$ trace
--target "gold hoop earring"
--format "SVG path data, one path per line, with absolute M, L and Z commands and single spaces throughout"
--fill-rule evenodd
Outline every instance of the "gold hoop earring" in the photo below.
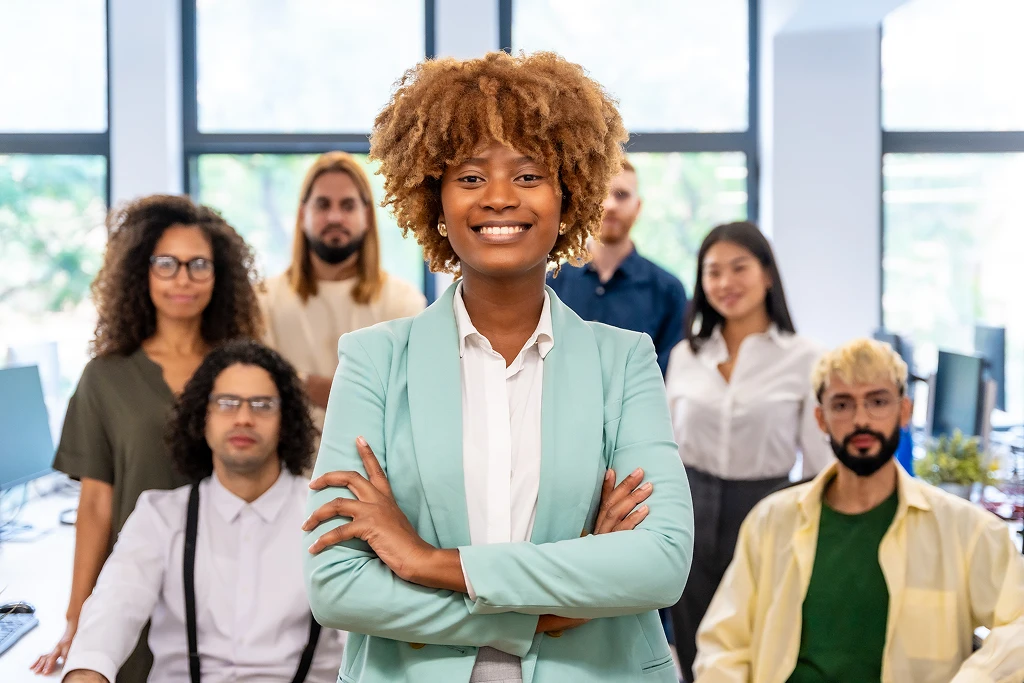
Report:
M 568 231 L 568 226 L 564 223 L 560 223 L 559 229 L 558 232 L 559 235 L 565 235 Z
M 437 229 L 439 233 L 442 237 L 447 237 L 448 233 L 445 222 L 442 220 L 440 220 L 437 225 Z

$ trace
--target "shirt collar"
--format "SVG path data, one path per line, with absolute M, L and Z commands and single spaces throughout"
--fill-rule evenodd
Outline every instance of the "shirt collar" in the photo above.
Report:
M 722 325 L 718 324 L 714 328 L 710 337 L 700 348 L 700 355 L 704 356 L 708 362 L 712 362 L 716 365 L 728 360 L 728 350 L 722 334 Z M 766 332 L 759 335 L 771 341 L 783 350 L 790 348 L 794 342 L 795 334 L 781 332 L 775 323 L 770 323 Z
M 553 328 L 552 324 L 550 298 L 546 288 L 544 294 L 544 301 L 540 318 L 537 327 L 524 346 L 524 349 L 536 344 L 542 360 L 554 346 Z M 459 337 L 460 350 L 460 358 L 465 356 L 466 340 L 474 335 L 489 345 L 486 339 L 475 327 L 466 309 L 462 295 L 463 283 L 460 281 L 456 290 L 453 303 Z
M 647 279 L 650 275 L 651 271 L 646 260 L 639 254 L 634 246 L 626 257 L 619 265 L 614 273 L 621 273 L 629 279 L 641 281 Z M 591 261 L 585 265 L 586 270 L 589 272 L 597 273 Z
M 283 508 L 289 496 L 289 478 L 283 468 L 277 479 L 273 485 L 252 503 L 248 503 L 228 490 L 220 481 L 215 473 L 209 479 L 210 483 L 209 488 L 211 499 L 215 508 L 225 521 L 233 523 L 245 508 L 249 507 L 266 523 L 274 522 Z
M 925 511 L 931 510 L 931 505 L 927 499 L 923 489 L 925 485 L 910 476 L 901 466 L 897 463 L 897 489 L 898 503 L 896 517 L 902 517 L 908 508 L 914 508 Z M 799 499 L 798 503 L 806 522 L 816 518 L 820 515 L 823 497 L 825 488 L 834 476 L 839 465 L 838 461 L 834 461 L 817 475 Z

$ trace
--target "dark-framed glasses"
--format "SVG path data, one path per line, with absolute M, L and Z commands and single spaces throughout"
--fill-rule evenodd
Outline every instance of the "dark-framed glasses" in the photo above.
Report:
M 152 255 L 149 260 L 152 273 L 159 279 L 170 280 L 176 277 L 180 269 L 184 265 L 191 280 L 195 282 L 206 282 L 214 277 L 214 262 L 204 257 L 196 257 L 184 262 L 171 255 Z
M 878 392 L 870 395 L 863 399 L 863 404 L 868 417 L 872 419 L 883 419 L 891 417 L 900 404 L 900 398 L 889 392 Z M 836 421 L 851 421 L 855 418 L 858 407 L 858 400 L 851 396 L 836 396 L 829 400 L 826 407 L 828 412 Z
M 211 394 L 209 400 L 212 408 L 219 413 L 226 414 L 234 414 L 238 412 L 243 404 L 248 404 L 251 413 L 255 416 L 269 416 L 277 413 L 280 406 L 280 399 L 272 396 L 257 396 L 245 397 L 229 394 Z

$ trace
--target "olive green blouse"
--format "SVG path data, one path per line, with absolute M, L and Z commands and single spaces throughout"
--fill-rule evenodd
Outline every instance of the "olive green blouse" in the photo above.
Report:
M 110 542 L 111 547 L 142 492 L 151 489 L 171 489 L 186 484 L 187 480 L 174 469 L 165 439 L 168 420 L 175 398 L 163 378 L 162 369 L 140 349 L 129 355 L 112 355 L 94 358 L 85 367 L 78 385 L 69 403 L 53 467 L 75 479 L 87 477 L 113 485 L 113 532 Z

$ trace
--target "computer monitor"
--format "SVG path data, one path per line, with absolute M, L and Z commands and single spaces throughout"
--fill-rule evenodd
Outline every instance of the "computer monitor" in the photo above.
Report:
M 907 338 L 898 334 L 883 329 L 879 329 L 874 332 L 873 339 L 889 344 L 907 365 L 909 374 L 911 380 L 915 379 L 914 353 L 912 344 Z
M 939 351 L 936 372 L 932 379 L 929 394 L 929 419 L 928 432 L 933 436 L 951 435 L 958 429 L 966 436 L 977 436 L 987 439 L 990 408 L 985 377 L 985 360 L 981 356 Z
M 54 450 L 38 367 L 31 366 L 0 368 L 0 491 L 28 482 L 51 472 Z
M 975 352 L 986 360 L 986 368 L 987 376 L 996 383 L 996 398 L 995 405 L 998 410 L 1006 411 L 1005 392 L 1005 367 L 1006 327 L 975 326 Z

